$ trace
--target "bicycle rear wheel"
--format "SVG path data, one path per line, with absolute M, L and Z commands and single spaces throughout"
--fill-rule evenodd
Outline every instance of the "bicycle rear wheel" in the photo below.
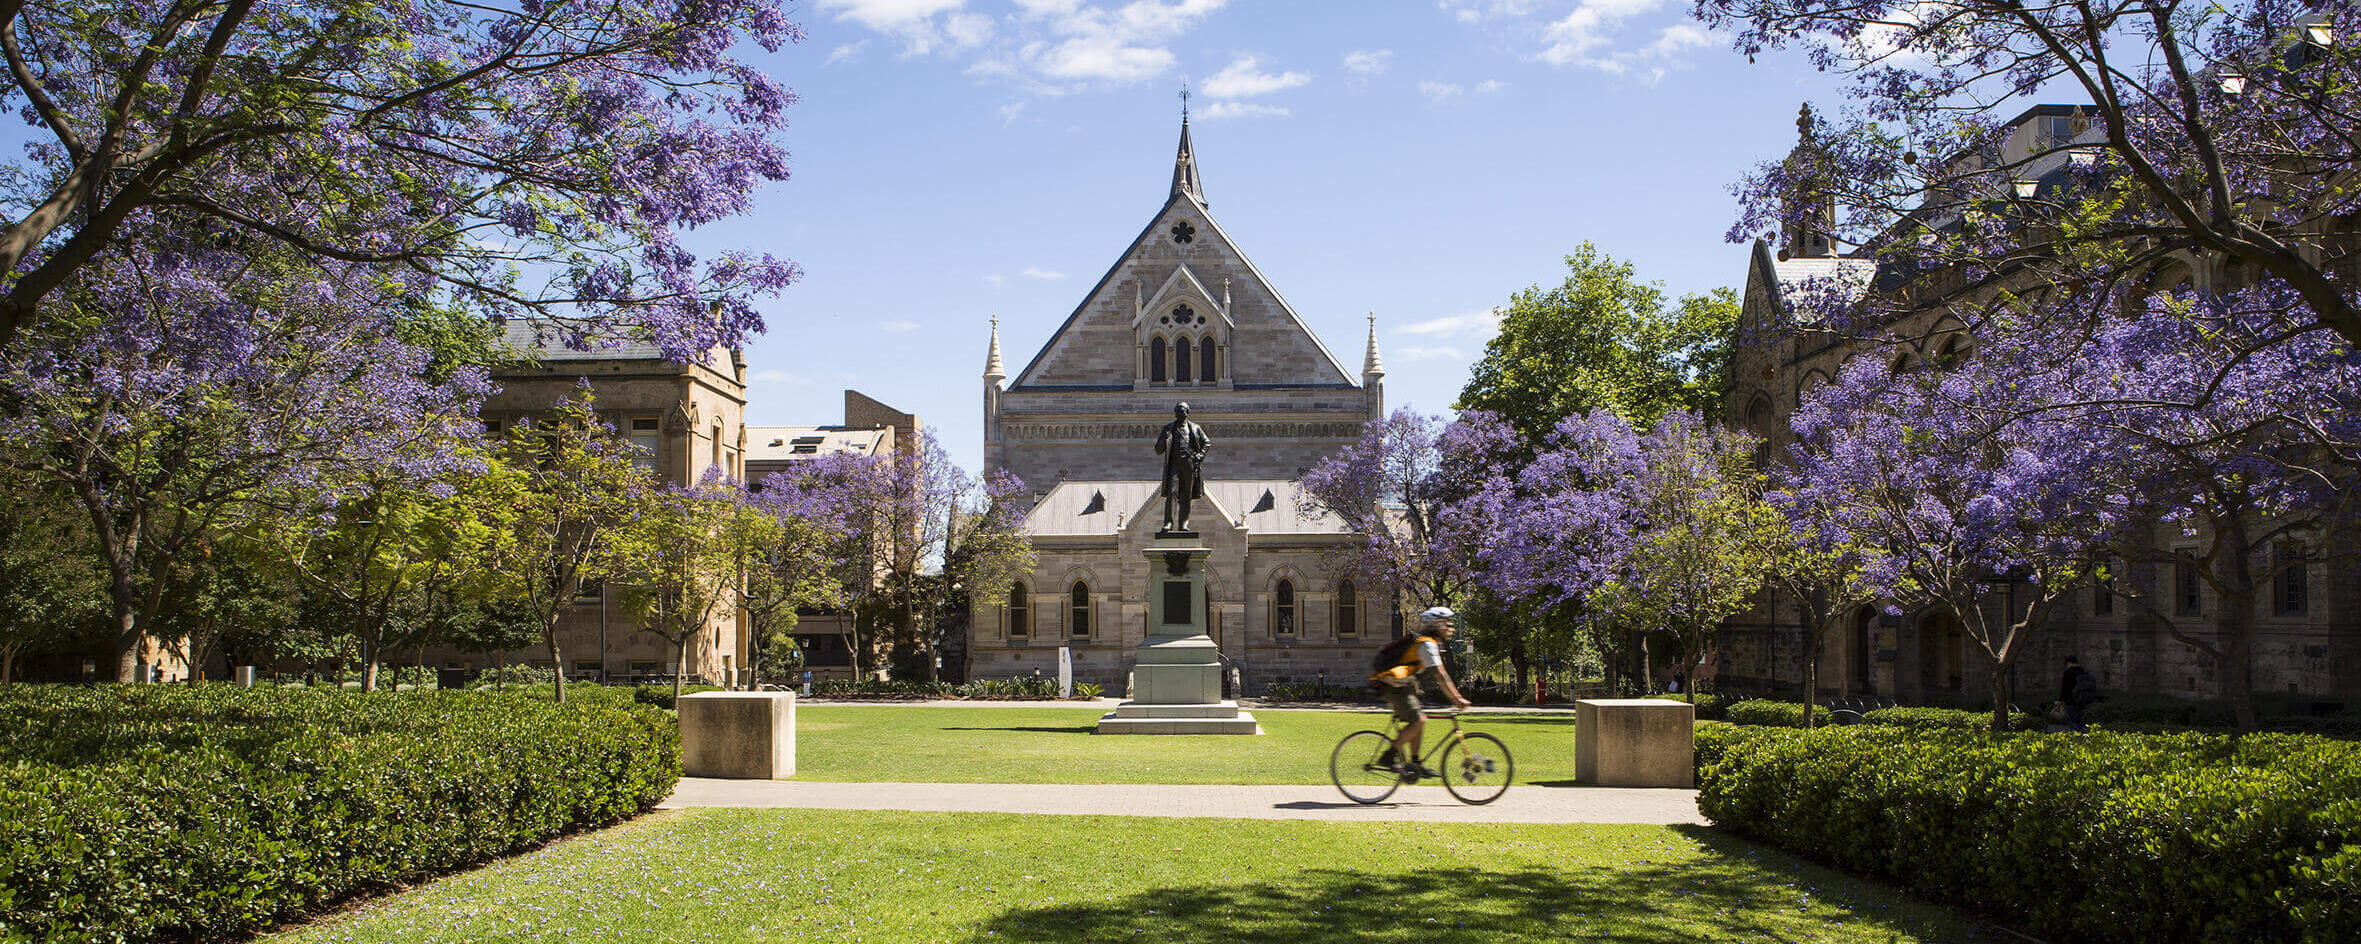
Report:
M 1375 730 L 1363 730 L 1347 735 L 1332 752 L 1331 765 L 1332 780 L 1343 794 L 1356 803 L 1375 804 L 1389 797 L 1400 784 L 1400 774 L 1381 763 L 1382 756 L 1392 743 L 1391 737 Z
M 1489 803 L 1504 793 L 1513 778 L 1513 764 L 1506 746 L 1491 734 L 1465 733 L 1447 746 L 1442 758 L 1441 770 L 1445 787 L 1455 797 L 1465 803 L 1476 805 Z

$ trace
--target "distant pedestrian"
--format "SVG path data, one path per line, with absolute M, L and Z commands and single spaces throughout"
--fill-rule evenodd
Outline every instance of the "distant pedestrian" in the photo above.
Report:
M 2083 719 L 2084 708 L 2100 699 L 2097 678 L 2080 665 L 2078 656 L 2069 655 L 2064 658 L 2065 668 L 2061 678 L 2058 703 L 2062 708 L 2068 728 L 2078 732 L 2088 731 Z

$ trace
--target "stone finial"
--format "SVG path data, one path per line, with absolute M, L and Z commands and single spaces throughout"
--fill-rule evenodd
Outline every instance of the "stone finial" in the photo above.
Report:
M 1374 312 L 1368 314 L 1369 327 L 1364 369 L 1364 376 L 1376 377 L 1384 375 L 1385 370 L 1379 350 Z
M 1201 203 L 1205 202 L 1192 145 L 1187 116 L 1184 108 L 1180 136 L 1170 192 L 1175 195 L 1186 193 Z
M 985 381 L 996 381 L 1005 379 L 1006 375 L 998 335 L 998 319 L 996 315 L 991 318 L 991 330 L 987 362 L 984 375 Z

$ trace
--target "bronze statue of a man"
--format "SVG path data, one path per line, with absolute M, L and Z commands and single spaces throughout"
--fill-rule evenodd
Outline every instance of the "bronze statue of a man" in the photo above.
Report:
M 1210 441 L 1202 427 L 1189 420 L 1190 407 L 1184 402 L 1175 405 L 1173 421 L 1162 428 L 1155 444 L 1156 451 L 1164 457 L 1161 492 L 1164 498 L 1163 532 L 1188 531 L 1192 500 L 1204 497 L 1202 463 Z

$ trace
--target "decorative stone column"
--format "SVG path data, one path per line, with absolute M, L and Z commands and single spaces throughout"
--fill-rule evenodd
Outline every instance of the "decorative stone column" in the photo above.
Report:
M 1235 700 L 1221 700 L 1221 660 L 1215 641 L 1207 633 L 1208 618 L 1204 568 L 1212 549 L 1200 545 L 1193 534 L 1161 534 L 1142 551 L 1149 558 L 1148 625 L 1143 642 L 1136 648 L 1129 699 L 1101 718 L 1096 731 L 1102 734 L 1261 734 L 1253 715 L 1240 711 Z

